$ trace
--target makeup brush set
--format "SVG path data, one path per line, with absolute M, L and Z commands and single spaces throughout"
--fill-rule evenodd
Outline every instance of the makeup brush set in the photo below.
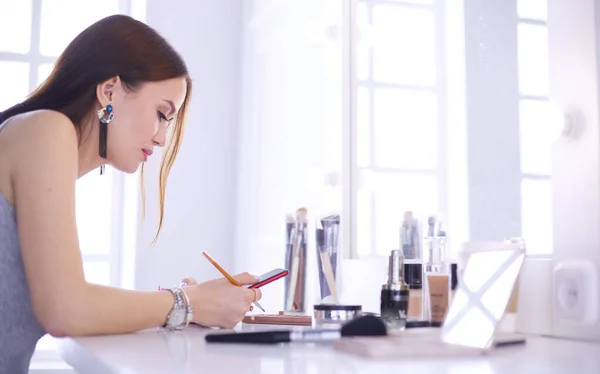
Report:
M 285 280 L 284 312 L 302 313 L 306 311 L 305 298 L 305 290 L 307 270 L 307 245 L 309 232 L 308 231 L 307 208 L 301 208 L 296 211 L 295 217 L 291 214 L 286 217 L 286 244 L 285 267 L 290 271 Z M 336 285 L 337 274 L 339 270 L 340 253 L 339 248 L 340 215 L 330 215 L 319 220 L 316 225 L 315 232 L 315 238 L 320 295 L 324 303 L 335 304 L 338 300 L 338 293 Z

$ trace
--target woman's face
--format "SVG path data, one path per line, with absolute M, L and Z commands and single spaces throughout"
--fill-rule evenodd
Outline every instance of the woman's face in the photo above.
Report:
M 177 113 L 185 98 L 186 92 L 186 83 L 185 78 L 181 77 L 163 81 L 146 83 L 139 89 L 135 91 L 127 91 L 118 78 L 105 83 L 99 93 L 108 101 L 103 101 L 113 106 L 114 120 L 108 124 L 107 147 L 107 157 L 108 163 L 118 170 L 129 173 L 135 172 L 141 164 L 151 157 L 155 147 L 164 147 L 167 136 L 167 128 Z

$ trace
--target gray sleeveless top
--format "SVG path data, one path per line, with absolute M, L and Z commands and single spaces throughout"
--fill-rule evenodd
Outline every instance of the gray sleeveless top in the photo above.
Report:
M 44 329 L 35 318 L 31 304 L 29 291 L 24 269 L 17 229 L 16 211 L 0 192 L 0 374 L 24 374 L 29 372 L 29 364 L 37 342 L 45 333 Z

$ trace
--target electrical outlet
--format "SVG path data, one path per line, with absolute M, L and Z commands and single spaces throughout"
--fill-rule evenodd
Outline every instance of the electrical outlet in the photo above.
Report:
M 587 325 L 595 324 L 598 317 L 598 301 L 597 274 L 595 266 L 590 262 L 586 260 L 570 260 L 558 264 L 554 270 L 554 301 L 556 317 L 560 319 L 569 320 Z

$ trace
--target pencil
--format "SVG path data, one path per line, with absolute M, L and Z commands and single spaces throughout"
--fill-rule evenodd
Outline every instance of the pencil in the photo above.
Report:
M 202 251 L 202 253 L 222 274 L 226 278 L 233 284 L 240 287 L 243 286 L 238 282 L 224 269 L 205 251 Z
M 237 281 L 210 256 L 206 251 L 202 251 L 202 253 L 208 260 L 210 262 L 219 270 L 225 278 L 229 280 L 229 282 L 236 286 L 242 287 L 242 285 Z M 260 309 L 264 312 L 265 312 L 264 308 L 256 301 L 252 302 Z

